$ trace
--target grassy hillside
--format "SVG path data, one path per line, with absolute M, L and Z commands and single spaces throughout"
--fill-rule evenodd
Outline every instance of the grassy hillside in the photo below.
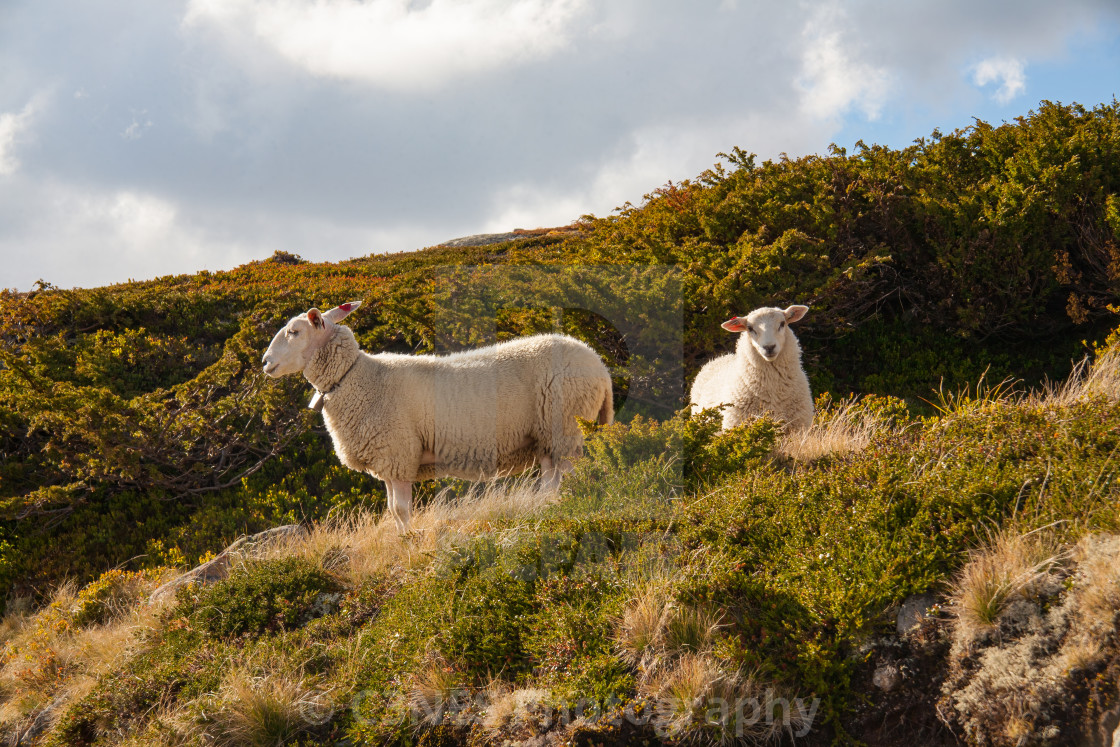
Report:
M 1112 534 L 1120 530 L 1114 453 L 1120 441 L 1115 344 L 1120 282 L 1120 104 L 1091 109 L 1047 103 L 1015 123 L 934 135 L 902 151 L 876 147 L 762 164 L 740 149 L 697 179 L 665 186 L 608 218 L 584 218 L 573 231 L 480 247 L 441 248 L 316 265 L 284 253 L 238 269 L 86 290 L 38 289 L 0 295 L 0 575 L 7 602 L 0 680 L 0 722 L 44 744 L 488 743 L 498 738 L 537 742 L 789 740 L 890 742 L 909 729 L 945 743 L 1015 744 L 1020 733 L 1057 745 L 1098 725 L 1118 676 Z M 384 520 L 381 484 L 339 466 L 301 380 L 268 381 L 258 367 L 270 335 L 293 313 L 358 298 L 367 304 L 347 320 L 366 350 L 441 351 L 557 328 L 593 343 L 614 371 L 620 424 L 590 435 L 587 455 L 558 497 L 537 493 L 531 477 L 474 490 L 452 480 L 423 486 L 417 536 L 401 540 Z M 719 435 L 712 419 L 676 413 L 699 364 L 734 344 L 718 322 L 764 304 L 812 306 L 798 331 L 820 412 L 814 432 L 797 440 L 765 420 Z M 144 599 L 164 579 L 218 553 L 240 535 L 302 521 L 310 535 L 238 554 L 230 578 L 151 606 Z M 940 593 L 947 609 L 904 638 L 891 634 L 894 611 L 913 593 Z M 1023 702 L 986 667 L 1004 656 L 1026 677 L 1056 683 Z M 1026 388 L 1069 376 L 1071 361 L 1096 351 L 1100 360 L 1063 389 L 1027 396 Z M 1032 659 L 1013 646 L 1030 635 L 1045 637 L 1053 661 Z M 719 704 L 750 706 L 736 718 L 720 718 Z

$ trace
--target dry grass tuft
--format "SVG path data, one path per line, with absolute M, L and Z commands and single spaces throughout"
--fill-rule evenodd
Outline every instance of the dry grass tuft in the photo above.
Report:
M 726 745 L 733 744 L 762 744 L 779 740 L 784 733 L 803 735 L 813 716 L 806 713 L 802 701 L 794 703 L 775 697 L 773 688 L 764 688 L 755 677 L 726 669 L 710 654 L 686 653 L 643 683 L 641 689 L 655 704 L 654 724 L 658 732 L 674 740 Z
M 656 658 L 664 647 L 664 634 L 668 615 L 670 611 L 666 599 L 666 590 L 660 585 L 651 584 L 627 605 L 619 621 L 615 636 L 616 647 L 621 659 L 640 669 L 646 669 L 652 666 Z
M 622 659 L 643 672 L 651 672 L 667 661 L 683 654 L 705 652 L 709 650 L 721 625 L 720 616 L 705 609 L 679 605 L 672 600 L 667 585 L 663 580 L 650 583 L 625 607 L 617 625 L 614 638 L 616 650 Z
M 556 492 L 539 489 L 531 478 L 492 481 L 458 498 L 447 489 L 413 514 L 410 533 L 404 536 L 398 534 L 394 520 L 387 514 L 364 511 L 332 516 L 314 526 L 307 536 L 294 536 L 269 544 L 258 557 L 268 559 L 296 556 L 304 557 L 354 582 L 397 566 L 407 568 L 426 565 L 435 551 L 452 543 L 489 530 L 497 522 L 528 517 L 544 508 L 556 499 Z
M 454 716 L 453 710 L 465 692 L 464 684 L 459 674 L 443 659 L 436 657 L 431 659 L 412 675 L 408 698 L 409 707 L 414 718 L 413 722 L 415 730 L 437 726 L 448 716 Z
M 678 605 L 671 602 L 667 605 L 663 637 L 665 649 L 671 654 L 698 653 L 708 651 L 715 640 L 717 632 L 721 626 L 721 616 L 707 609 Z
M 869 413 L 853 399 L 839 403 L 827 420 L 814 422 L 808 429 L 783 433 L 777 445 L 777 453 L 798 461 L 812 461 L 827 455 L 852 453 L 863 450 L 878 436 L 887 432 L 892 427 L 881 418 Z
M 1112 402 L 1120 401 L 1120 348 L 1114 346 L 1104 351 L 1092 363 L 1086 357 L 1075 365 L 1069 377 L 1061 384 L 1045 384 L 1040 392 L 1033 394 L 1031 398 L 1034 403 L 1059 407 L 1068 407 L 1088 399 L 1102 397 Z
M 161 743 L 171 745 L 211 744 L 220 747 L 268 747 L 293 743 L 301 737 L 311 734 L 318 723 L 323 709 L 320 692 L 307 685 L 299 672 L 259 671 L 243 665 L 234 667 L 223 680 L 217 692 L 186 703 L 156 716 Z
M 301 712 L 312 694 L 297 677 L 273 673 L 256 676 L 236 670 L 224 683 L 220 693 L 224 706 L 215 717 L 219 726 L 217 744 L 259 747 L 288 743 L 306 731 L 308 725 Z
M 53 704 L 52 712 L 60 714 L 65 706 L 88 693 L 101 675 L 118 667 L 121 661 L 135 654 L 144 646 L 137 633 L 157 626 L 158 611 L 135 601 L 156 588 L 165 578 L 159 574 L 123 574 L 111 572 L 80 591 L 71 583 L 64 584 L 55 591 L 49 604 L 34 614 L 18 609 L 6 615 L 3 625 L 7 638 L 0 653 L 0 695 L 4 696 L 0 710 L 0 724 L 16 727 L 29 723 L 43 708 Z M 119 589 L 115 586 L 96 598 L 100 604 L 98 615 L 90 615 L 92 592 L 104 591 L 98 584 L 106 579 L 120 580 Z
M 957 616 L 957 641 L 967 644 L 995 630 L 1008 613 L 1013 611 L 1016 599 L 1032 600 L 1045 593 L 1052 593 L 1060 579 L 1054 572 L 1060 569 L 1063 557 L 1049 532 L 1035 532 L 1022 535 L 1001 531 L 993 536 L 987 547 L 971 552 L 969 561 L 954 580 L 950 594 Z

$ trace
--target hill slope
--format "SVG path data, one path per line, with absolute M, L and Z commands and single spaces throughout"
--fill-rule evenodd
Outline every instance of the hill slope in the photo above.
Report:
M 1120 278 L 1120 104 L 1093 109 L 1047 103 L 1013 124 L 935 135 L 902 151 L 879 148 L 760 164 L 741 150 L 694 181 L 666 185 L 611 218 L 584 218 L 578 231 L 476 247 L 449 247 L 316 265 L 285 254 L 233 270 L 87 290 L 39 289 L 0 295 L 0 578 L 9 598 L 0 718 L 13 728 L 39 723 L 40 739 L 63 744 L 214 740 L 249 744 L 254 715 L 273 709 L 290 738 L 402 739 L 467 741 L 546 732 L 559 740 L 584 727 L 604 739 L 721 737 L 684 703 L 786 698 L 797 710 L 789 727 L 819 741 L 872 735 L 871 722 L 913 723 L 951 744 L 954 735 L 1005 744 L 984 718 L 950 702 L 934 715 L 938 693 L 912 686 L 861 710 L 856 693 L 873 691 L 868 663 L 921 662 L 963 692 L 982 668 L 944 650 L 958 629 L 945 621 L 887 651 L 873 642 L 892 608 L 914 592 L 943 591 L 989 532 L 1013 537 L 1057 520 L 1052 547 L 1072 547 L 1086 533 L 1117 532 L 1114 454 L 1119 422 L 1108 358 L 1096 383 L 1067 396 L 1031 399 L 974 386 L 981 380 L 1060 378 L 1115 326 Z M 426 352 L 557 328 L 592 342 L 615 371 L 620 425 L 594 437 L 588 457 L 554 505 L 521 486 L 498 486 L 457 513 L 433 501 L 429 532 L 417 546 L 402 545 L 376 518 L 385 501 L 379 483 L 338 466 L 300 380 L 266 381 L 257 363 L 270 335 L 291 314 L 360 297 L 368 304 L 349 320 L 365 349 Z M 780 442 L 766 421 L 717 437 L 710 421 L 673 416 L 698 365 L 733 342 L 718 322 L 759 305 L 794 302 L 814 308 L 799 331 L 814 392 L 822 398 L 821 430 L 807 443 Z M 209 558 L 238 536 L 301 520 L 314 528 L 308 542 L 249 557 L 229 580 L 185 595 L 163 613 L 137 603 L 167 572 Z M 1094 642 L 1071 686 L 1085 705 L 1115 681 L 1114 637 Z M 602 707 L 668 709 L 659 720 L 559 724 L 561 707 L 582 697 Z M 988 631 L 1003 626 L 1004 601 L 1073 602 L 1043 583 L 1037 593 L 1007 587 L 987 616 Z M 462 722 L 393 720 L 401 703 L 431 714 L 453 697 L 467 697 Z M 1063 712 L 1039 706 L 1065 736 L 1092 720 L 1085 706 Z M 1070 580 L 1094 554 L 1072 552 L 1039 572 Z M 462 495 L 465 485 L 426 485 L 422 503 L 445 487 Z M 1107 577 L 1095 609 L 1108 609 Z M 865 396 L 857 405 L 838 401 L 851 391 Z

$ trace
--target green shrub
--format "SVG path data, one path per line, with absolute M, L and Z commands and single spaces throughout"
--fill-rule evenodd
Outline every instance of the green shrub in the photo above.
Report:
M 524 646 L 533 658 L 535 681 L 551 688 L 555 696 L 573 703 L 583 698 L 599 703 L 608 698 L 625 699 L 633 694 L 634 682 L 629 670 L 613 653 L 613 623 L 620 611 L 626 596 L 626 586 L 619 580 L 592 569 L 580 568 L 578 575 L 559 575 L 539 581 L 534 597 L 535 609 L 525 635 Z
M 523 577 L 496 565 L 482 569 L 457 587 L 455 600 L 445 627 L 438 639 L 437 645 L 442 655 L 470 677 L 482 683 L 494 675 L 514 679 L 529 673 L 532 662 L 522 642 L 530 623 L 529 616 L 533 608 L 533 576 Z
M 721 419 L 716 410 L 706 410 L 690 418 L 683 412 L 677 416 L 681 430 L 685 481 L 690 488 L 695 489 L 718 483 L 730 475 L 737 474 L 762 464 L 771 454 L 780 432 L 778 423 L 768 418 L 755 419 L 720 433 Z
M 256 636 L 269 632 L 298 627 L 315 615 L 324 595 L 341 592 L 339 584 L 332 576 L 307 560 L 300 558 L 284 558 L 275 560 L 249 562 L 235 569 L 227 579 L 200 588 L 188 586 L 179 591 L 179 599 L 193 626 L 211 636 L 226 638 L 245 635 Z

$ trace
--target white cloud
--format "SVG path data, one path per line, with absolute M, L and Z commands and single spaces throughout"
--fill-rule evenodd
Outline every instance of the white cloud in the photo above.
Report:
M 220 271 L 270 256 L 279 248 L 313 261 L 331 261 L 378 252 L 417 248 L 451 237 L 430 226 L 388 226 L 350 225 L 312 215 L 193 207 L 159 195 L 133 188 L 96 191 L 85 185 L 32 182 L 18 175 L 0 189 L 0 287 L 30 288 L 38 278 L 60 287 L 91 287 L 177 274 L 191 274 L 204 269 Z
M 19 169 L 20 163 L 16 155 L 17 146 L 26 138 L 26 132 L 42 108 L 43 97 L 36 97 L 30 102 L 18 113 L 6 113 L 0 114 L 0 176 L 9 176 L 13 174 Z
M 1113 91 L 1097 60 L 1120 28 L 1120 4 L 1103 0 L 1075 0 L 1059 5 L 1038 0 L 943 0 L 936 12 L 891 0 L 806 0 L 773 4 L 756 0 L 407 0 L 107 0 L 94 4 L 10 0 L 0 32 L 0 221 L 0 284 L 28 288 L 38 276 L 62 285 L 89 285 L 177 272 L 227 268 L 284 249 L 317 261 L 414 248 L 459 235 L 565 223 L 588 211 L 602 215 L 671 181 L 693 178 L 734 145 L 767 157 L 824 152 L 830 140 L 846 146 L 858 139 L 901 147 L 932 130 L 1009 116 L 992 95 L 1106 101 Z M 35 91 L 51 91 L 46 112 L 25 105 Z M 1055 76 L 1054 60 L 1077 72 Z M 1031 90 L 1021 81 L 1030 64 Z
M 980 88 L 996 82 L 1000 84 L 997 90 L 993 93 L 993 98 L 1001 104 L 1006 104 L 1024 91 L 1026 79 L 1025 72 L 1025 62 L 1019 58 L 1001 57 L 992 57 L 982 61 L 973 68 L 973 82 Z
M 857 59 L 859 49 L 848 41 L 843 31 L 845 16 L 837 4 L 826 3 L 813 13 L 802 31 L 803 49 L 801 59 L 801 72 L 796 84 L 801 93 L 800 106 L 805 113 L 820 119 L 835 119 L 846 113 L 851 107 L 857 106 L 870 121 L 878 118 L 889 89 L 890 76 L 887 70 Z
M 748 116 L 699 121 L 685 121 L 639 129 L 630 136 L 627 148 L 616 157 L 605 162 L 586 179 L 586 186 L 578 188 L 551 187 L 538 183 L 524 182 L 496 191 L 491 214 L 485 225 L 484 232 L 503 232 L 515 228 L 551 227 L 568 223 L 587 213 L 606 216 L 627 201 L 638 204 L 644 196 L 670 181 L 678 182 L 698 176 L 717 161 L 716 152 L 739 145 L 749 152 L 756 152 L 762 159 L 773 158 L 788 150 L 795 153 L 809 151 L 828 134 L 828 126 L 799 118 L 791 120 L 783 111 L 753 112 Z
M 423 8 L 408 0 L 315 0 L 190 0 L 183 24 L 189 28 L 209 24 L 238 39 L 254 38 L 313 75 L 368 82 L 388 89 L 408 90 L 437 88 L 455 80 L 522 61 L 547 57 L 568 44 L 574 21 L 584 14 L 589 0 L 433 0 Z

